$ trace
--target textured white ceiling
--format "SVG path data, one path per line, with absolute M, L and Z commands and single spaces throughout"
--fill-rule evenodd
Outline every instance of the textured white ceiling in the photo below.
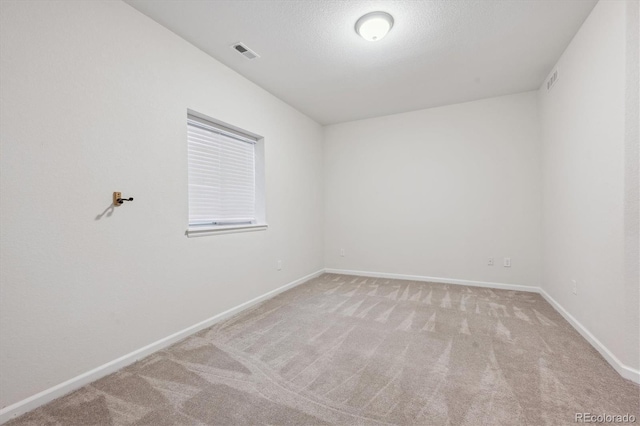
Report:
M 171 0 L 125 0 L 126 2 L 281 99 L 323 124 L 342 122 L 537 89 L 595 4 L 597 0 L 451 0 L 417 1 L 246 0 L 242 1 L 214 0 L 185 1 Z M 362 15 L 375 10 L 387 11 L 394 16 L 395 24 L 390 33 L 380 42 L 366 42 L 354 32 L 355 21 Z M 258 59 L 248 60 L 229 47 L 241 41 L 262 56 Z

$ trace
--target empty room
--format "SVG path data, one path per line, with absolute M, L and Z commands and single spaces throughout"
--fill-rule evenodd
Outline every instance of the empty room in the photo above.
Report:
M 71 425 L 499 425 L 638 424 L 640 420 L 640 1 L 633 0 L 0 0 L 0 423 L 8 426 Z

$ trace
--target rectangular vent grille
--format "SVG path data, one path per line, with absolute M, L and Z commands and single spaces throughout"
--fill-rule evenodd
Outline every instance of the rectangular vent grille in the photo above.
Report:
M 241 54 L 248 59 L 253 59 L 261 57 L 242 43 L 237 43 L 231 46 L 231 48 L 235 50 Z
M 550 91 L 553 86 L 554 86 L 558 79 L 558 69 L 554 70 L 549 78 L 546 83 L 547 91 Z

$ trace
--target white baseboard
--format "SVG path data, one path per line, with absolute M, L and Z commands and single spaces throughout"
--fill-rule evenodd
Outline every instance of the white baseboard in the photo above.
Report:
M 159 350 L 169 346 L 199 331 L 209 327 L 249 307 L 325 273 L 329 273 L 370 277 L 433 282 L 490 288 L 539 293 L 588 341 L 621 376 L 640 384 L 640 371 L 625 365 L 585 327 L 569 313 L 545 291 L 539 287 L 458 279 L 375 272 L 346 270 L 327 268 L 310 274 L 196 324 L 96 368 L 4 408 L 0 410 L 0 424 L 67 394 L 133 363 Z
M 326 268 L 324 272 L 331 273 L 349 275 L 355 275 L 369 277 L 408 280 L 430 282 L 461 285 L 508 290 L 530 292 L 539 292 L 539 287 L 527 286 L 513 284 L 489 282 L 447 278 L 399 274 L 391 273 L 361 271 Z
M 583 325 L 545 291 L 540 287 L 478 281 L 422 276 L 375 272 L 334 269 L 326 267 L 325 272 L 338 274 L 363 276 L 367 277 L 397 279 L 443 283 L 500 289 L 521 291 L 538 293 L 562 315 L 603 357 L 621 376 L 636 383 L 640 383 L 640 370 L 634 369 L 624 364 Z
M 594 347 L 613 368 L 624 378 L 640 384 L 640 371 L 632 368 L 624 364 L 601 342 L 583 325 L 565 309 L 543 289 L 538 289 L 541 296 L 559 312 L 565 319 L 568 322 Z
M 195 333 L 232 316 L 247 308 L 316 277 L 325 272 L 321 269 L 253 299 L 196 324 L 175 333 L 89 371 L 4 408 L 0 410 L 0 425 L 16 417 L 54 400 L 112 373 L 137 361 L 157 351 L 167 347 Z

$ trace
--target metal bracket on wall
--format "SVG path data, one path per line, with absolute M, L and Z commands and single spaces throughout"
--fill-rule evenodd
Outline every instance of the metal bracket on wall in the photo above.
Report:
M 129 199 L 122 198 L 122 196 L 121 192 L 114 192 L 113 195 L 113 205 L 115 206 L 119 206 L 123 204 L 125 200 L 126 201 L 133 201 L 133 197 L 127 198 Z

